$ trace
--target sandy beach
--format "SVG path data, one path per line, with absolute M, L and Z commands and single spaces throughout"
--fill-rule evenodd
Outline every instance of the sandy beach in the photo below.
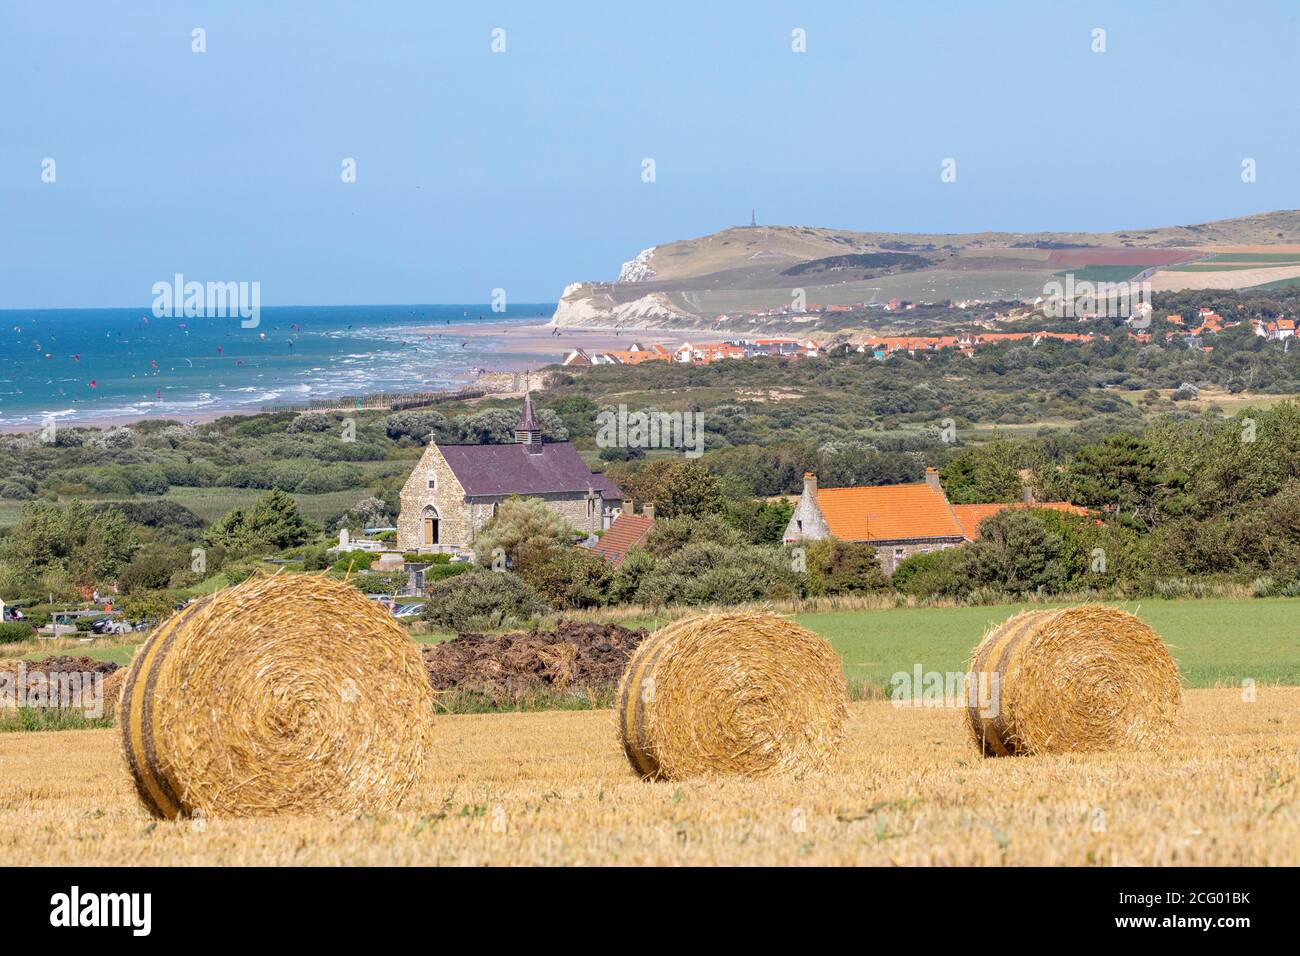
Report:
M 465 323 L 416 329 L 417 334 L 438 334 L 469 339 L 499 339 L 504 351 L 542 358 L 541 365 L 559 363 L 567 352 L 575 348 L 597 351 L 627 349 L 631 343 L 677 345 L 700 330 L 572 328 L 560 328 L 529 322 L 483 325 Z M 539 365 L 513 361 L 503 357 L 501 366 L 490 370 L 503 371 L 519 371 Z

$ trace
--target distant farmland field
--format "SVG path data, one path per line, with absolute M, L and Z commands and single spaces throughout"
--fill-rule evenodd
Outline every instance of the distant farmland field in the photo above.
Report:
M 1057 277 L 1063 279 L 1068 275 L 1072 275 L 1075 282 L 1120 282 L 1132 279 L 1143 267 L 1128 265 L 1090 265 L 1055 273 Z
M 1166 267 L 1165 271 L 1180 272 L 1214 272 L 1250 270 L 1260 268 L 1262 264 L 1238 263 L 1226 263 L 1206 262 L 1183 265 L 1178 265 Z M 1300 265 L 1300 258 L 1282 263 Z
M 1259 290 L 1277 289 L 1288 288 L 1300 285 L 1300 276 L 1295 276 L 1289 278 L 1278 280 L 1249 287 L 1249 288 Z
M 1213 255 L 1212 262 L 1244 263 L 1287 263 L 1300 262 L 1300 252 L 1291 252 L 1257 253 L 1246 252 L 1226 253 L 1217 253 Z

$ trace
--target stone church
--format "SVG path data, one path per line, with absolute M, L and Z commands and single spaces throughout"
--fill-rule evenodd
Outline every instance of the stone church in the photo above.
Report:
M 540 498 L 577 530 L 589 534 L 608 527 L 623 505 L 623 492 L 604 475 L 591 472 L 570 442 L 543 442 L 542 428 L 534 412 L 530 396 L 526 395 L 513 444 L 479 445 L 429 444 L 401 491 L 396 547 L 405 552 L 468 552 L 478 530 L 495 514 L 499 503 L 513 495 Z

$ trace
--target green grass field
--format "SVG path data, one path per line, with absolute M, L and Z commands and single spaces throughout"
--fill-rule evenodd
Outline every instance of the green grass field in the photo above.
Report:
M 1289 265 L 1300 265 L 1300 257 L 1283 262 L 1252 263 L 1222 263 L 1210 262 L 1175 265 L 1166 267 L 1161 271 L 1184 272 L 1205 272 L 1240 271 Z
M 1300 599 L 1208 599 L 1172 601 L 1154 600 L 1120 605 L 1145 620 L 1169 645 L 1180 666 L 1186 687 L 1204 687 L 1237 684 L 1249 677 L 1260 683 L 1300 684 Z M 1029 605 L 900 609 L 799 614 L 797 621 L 829 639 L 844 660 L 846 673 L 851 682 L 887 688 L 892 673 L 912 670 L 918 662 L 924 669 L 945 672 L 963 670 L 969 653 L 988 628 Z
M 1288 288 L 1300 285 L 1300 277 L 1291 277 L 1291 278 L 1276 280 L 1250 287 L 1244 291 L 1259 290 L 1264 290 Z
M 1210 261 L 1215 262 L 1244 263 L 1300 263 L 1300 253 L 1292 252 L 1279 252 L 1275 253 L 1216 253 Z

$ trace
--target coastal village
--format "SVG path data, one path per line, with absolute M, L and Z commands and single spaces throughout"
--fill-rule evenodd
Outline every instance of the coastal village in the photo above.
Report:
M 729 360 L 768 357 L 792 358 L 817 357 L 851 352 L 868 353 L 882 360 L 899 353 L 917 357 L 952 349 L 968 357 L 984 346 L 1014 342 L 1035 346 L 1044 341 L 1085 342 L 1104 336 L 1096 332 L 1035 331 L 970 331 L 939 335 L 897 335 L 855 334 L 846 338 L 843 334 L 824 339 L 788 337 L 736 338 L 703 342 L 684 341 L 676 346 L 636 341 L 624 349 L 573 348 L 562 354 L 561 366 L 635 365 L 656 361 L 703 365 Z M 1243 320 L 1228 320 L 1210 308 L 1201 308 L 1191 322 L 1175 312 L 1166 316 L 1165 321 L 1174 327 L 1163 332 L 1163 341 L 1209 352 L 1214 348 L 1206 339 L 1225 330 L 1243 325 Z M 1249 322 L 1255 334 L 1270 341 L 1283 341 L 1296 335 L 1296 319 L 1280 318 L 1273 320 L 1254 319 Z M 1151 305 L 1140 303 L 1126 320 L 1129 337 L 1142 344 L 1153 342 Z M 1095 314 L 1083 314 L 1078 321 L 1084 323 L 1097 319 Z

